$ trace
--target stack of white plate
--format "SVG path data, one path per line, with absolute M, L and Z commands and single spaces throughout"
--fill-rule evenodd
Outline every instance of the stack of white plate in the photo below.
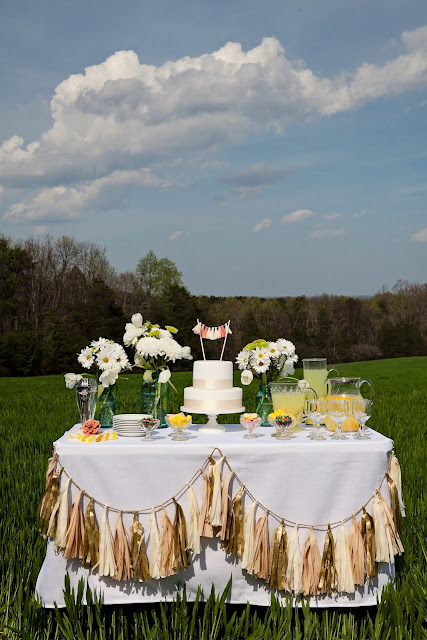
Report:
M 144 437 L 145 433 L 138 423 L 142 418 L 147 417 L 147 414 L 121 414 L 113 416 L 113 430 L 116 431 L 118 436 L 125 437 Z

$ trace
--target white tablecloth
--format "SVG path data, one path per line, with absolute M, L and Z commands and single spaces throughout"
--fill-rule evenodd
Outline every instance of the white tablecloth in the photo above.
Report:
M 308 430 L 304 429 L 291 441 L 279 441 L 271 437 L 272 428 L 257 429 L 261 436 L 253 440 L 243 439 L 244 431 L 240 425 L 227 425 L 227 433 L 211 435 L 199 433 L 195 427 L 190 441 L 174 442 L 167 435 L 170 430 L 164 429 L 155 432 L 156 442 L 150 443 L 138 438 L 119 438 L 113 441 L 87 444 L 68 439 L 68 432 L 55 443 L 61 464 L 77 484 L 100 502 L 125 510 L 140 510 L 165 502 L 189 481 L 215 447 L 219 447 L 232 468 L 256 499 L 270 510 L 294 522 L 311 524 L 340 521 L 356 512 L 370 497 L 378 486 L 387 468 L 393 442 L 373 430 L 371 440 L 313 441 L 307 439 Z M 175 576 L 143 583 L 121 582 L 98 577 L 97 573 L 82 568 L 78 560 L 67 560 L 54 552 L 52 543 L 48 541 L 47 554 L 37 581 L 36 590 L 46 607 L 63 606 L 64 575 L 67 571 L 73 588 L 82 576 L 93 590 L 102 591 L 104 604 L 120 604 L 174 599 L 179 584 L 185 583 L 188 599 L 193 600 L 199 584 L 207 595 L 213 583 L 217 591 L 221 591 L 232 576 L 232 586 L 229 602 L 269 605 L 271 593 L 262 581 L 247 575 L 233 559 L 220 549 L 219 541 L 204 538 L 202 554 L 193 557 L 191 567 Z M 309 599 L 312 606 L 357 606 L 374 605 L 395 567 L 380 563 L 378 577 L 371 585 L 357 588 L 355 594 L 336 594 Z M 321 553 L 326 532 L 319 529 L 316 533 Z M 301 526 L 299 530 L 301 549 L 309 531 Z M 200 506 L 202 483 L 199 478 L 194 485 Z M 148 538 L 148 512 L 140 517 Z M 269 518 L 270 537 L 278 522 L 273 518 Z M 110 524 L 113 532 L 117 513 L 110 511 Z M 124 514 L 125 527 L 130 527 L 132 516 Z M 187 512 L 187 498 L 185 494 L 179 501 Z M 100 524 L 101 508 L 97 506 L 96 515 Z M 383 495 L 388 500 L 388 491 L 384 482 Z M 174 509 L 168 507 L 169 516 L 173 519 Z M 236 483 L 232 495 L 239 489 Z M 257 518 L 263 513 L 257 509 Z

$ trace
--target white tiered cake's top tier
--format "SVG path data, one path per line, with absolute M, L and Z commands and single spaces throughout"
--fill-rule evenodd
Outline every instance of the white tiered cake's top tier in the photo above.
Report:
M 218 390 L 232 389 L 233 385 L 233 365 L 231 361 L 207 360 L 193 362 L 193 389 Z

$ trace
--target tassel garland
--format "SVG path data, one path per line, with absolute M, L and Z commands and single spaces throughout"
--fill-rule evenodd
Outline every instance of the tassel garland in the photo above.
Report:
M 187 569 L 191 563 L 188 548 L 186 524 L 184 514 L 181 506 L 176 501 L 174 497 L 173 500 L 175 507 L 175 516 L 173 526 L 173 561 L 172 565 L 175 572 L 176 572 L 181 568 Z
M 353 514 L 349 538 L 349 545 L 352 568 L 354 583 L 356 585 L 363 586 L 365 580 L 366 570 L 366 555 L 362 533 L 361 527 L 355 516 Z
M 322 558 L 321 569 L 318 587 L 318 593 L 331 594 L 336 588 L 337 584 L 335 562 L 334 541 L 330 525 L 328 527 L 326 534 Z
M 286 575 L 288 559 L 287 554 L 287 537 L 286 528 L 283 519 L 278 528 L 274 530 L 272 538 L 272 548 L 270 556 L 269 578 L 267 582 L 270 587 L 280 590 L 284 590 L 287 588 L 286 583 Z
M 108 518 L 108 507 L 105 505 L 103 512 L 101 523 L 100 532 L 99 557 L 99 563 L 98 568 L 99 576 L 102 576 L 114 578 L 116 577 L 116 565 L 114 555 L 113 540 Z
M 303 592 L 304 595 L 316 595 L 320 577 L 321 565 L 321 556 L 317 541 L 312 527 L 310 527 L 310 532 L 303 546 L 302 554 L 303 564 L 302 580 Z
M 337 580 L 337 589 L 339 592 L 352 593 L 354 592 L 354 583 L 352 565 L 350 551 L 344 524 L 342 522 L 338 530 L 338 532 L 335 547 L 335 561 Z
M 84 525 L 83 559 L 82 563 L 85 568 L 97 566 L 99 560 L 99 531 L 96 520 L 94 510 L 94 499 L 91 497 L 89 503 L 86 509 Z
M 143 582 L 150 579 L 148 560 L 145 548 L 145 544 L 142 525 L 139 521 L 137 511 L 135 511 L 132 524 L 129 529 L 130 537 L 130 550 L 132 569 L 132 579 L 136 581 Z

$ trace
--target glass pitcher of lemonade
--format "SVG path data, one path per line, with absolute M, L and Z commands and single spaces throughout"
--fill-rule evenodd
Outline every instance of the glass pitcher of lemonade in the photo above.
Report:
M 335 372 L 338 376 L 339 374 L 338 370 L 334 369 L 327 369 L 327 358 L 308 358 L 302 360 L 303 366 L 303 377 L 308 383 L 310 388 L 315 389 L 318 399 L 326 399 L 327 393 L 327 378 L 330 373 Z
M 296 380 L 292 382 L 273 382 L 269 383 L 274 411 L 280 410 L 285 414 L 293 417 L 295 421 L 295 425 L 291 430 L 295 429 L 299 431 L 299 426 L 303 416 L 305 400 L 307 391 L 312 391 L 314 398 L 318 397 L 313 389 L 305 387 Z
M 327 386 L 327 399 L 345 399 L 349 401 L 351 412 L 351 401 L 362 397 L 360 389 L 363 384 L 369 385 L 370 400 L 373 401 L 374 397 L 374 386 L 371 380 L 365 379 L 358 377 L 333 377 L 326 380 Z M 341 427 L 342 431 L 357 431 L 359 427 L 357 420 L 350 414 Z M 335 431 L 337 425 L 328 414 L 325 421 L 326 426 L 329 431 Z

